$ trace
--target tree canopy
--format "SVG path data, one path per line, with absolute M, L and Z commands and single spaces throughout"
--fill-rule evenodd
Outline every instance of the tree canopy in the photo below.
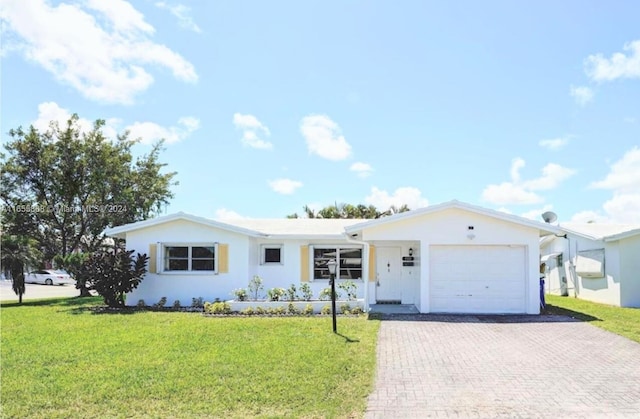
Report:
M 393 206 L 384 211 L 377 210 L 376 206 L 360 204 L 355 205 L 342 203 L 338 204 L 328 206 L 316 211 L 306 204 L 303 208 L 305 218 L 331 218 L 336 219 L 340 218 L 347 219 L 352 218 L 373 219 L 408 211 L 411 209 L 405 204 L 399 207 Z M 299 214 L 295 213 L 287 216 L 287 218 L 300 218 Z
M 162 142 L 155 143 L 147 154 L 134 158 L 131 149 L 139 140 L 129 139 L 127 132 L 114 139 L 106 138 L 102 132 L 105 122 L 97 119 L 89 132 L 80 127 L 78 115 L 74 115 L 62 126 L 52 122 L 48 130 L 41 132 L 32 126 L 25 131 L 20 127 L 9 131 L 10 140 L 5 144 L 6 154 L 0 154 L 1 186 L 0 198 L 3 204 L 3 233 L 26 237 L 37 242 L 45 260 L 51 260 L 57 255 L 64 257 L 74 251 L 92 252 L 99 248 L 103 240 L 102 233 L 106 227 L 143 220 L 155 216 L 172 197 L 171 187 L 177 184 L 174 179 L 176 173 L 164 171 L 166 164 L 159 162 Z

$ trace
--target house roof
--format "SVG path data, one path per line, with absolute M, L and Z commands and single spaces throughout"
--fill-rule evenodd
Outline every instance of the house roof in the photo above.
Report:
M 304 218 L 292 219 L 242 219 L 214 220 L 185 213 L 177 213 L 115 227 L 105 230 L 105 235 L 110 236 L 124 238 L 126 233 L 137 230 L 178 220 L 185 220 L 254 237 L 275 238 L 305 238 L 312 237 L 318 239 L 331 239 L 344 238 L 345 226 L 363 221 L 359 219 L 308 219 Z
M 231 224 L 189 214 L 182 212 L 176 213 L 151 219 L 123 225 L 106 229 L 105 234 L 109 236 L 124 238 L 128 232 L 150 227 L 178 220 L 184 220 L 213 227 L 246 235 L 256 237 L 263 236 L 260 232 Z
M 640 234 L 640 224 L 615 224 L 593 223 L 562 223 L 558 226 L 566 232 L 594 240 L 615 241 L 634 236 Z
M 395 214 L 390 216 L 372 220 L 368 220 L 345 228 L 347 233 L 352 234 L 367 228 L 396 222 L 402 220 L 409 219 L 423 215 L 435 213 L 451 209 L 459 209 L 513 223 L 534 228 L 539 230 L 541 236 L 560 233 L 561 231 L 558 227 L 544 223 L 499 211 L 489 209 L 477 206 L 456 200 L 452 200 L 441 204 L 433 205 L 406 212 Z
M 298 218 L 294 219 L 236 219 L 224 220 L 224 222 L 238 227 L 247 229 L 258 232 L 270 238 L 305 238 L 311 236 L 315 238 L 344 238 L 345 227 L 362 222 L 362 219 L 319 219 Z
M 352 234 L 368 227 L 381 225 L 453 208 L 460 209 L 529 227 L 539 230 L 541 236 L 563 232 L 558 227 L 498 211 L 488 209 L 455 200 L 440 204 L 426 207 L 373 220 L 355 219 L 310 219 L 306 218 L 286 219 L 242 219 L 214 220 L 181 212 L 151 219 L 106 229 L 105 235 L 115 237 L 124 238 L 129 232 L 178 220 L 185 220 L 249 236 L 275 239 L 298 238 L 333 239 L 345 239 L 345 233 Z

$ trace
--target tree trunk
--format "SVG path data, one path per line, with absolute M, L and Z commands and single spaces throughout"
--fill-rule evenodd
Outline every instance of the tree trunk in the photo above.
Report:
M 80 284 L 79 291 L 80 289 L 80 297 L 88 297 L 92 296 L 88 289 L 84 284 Z

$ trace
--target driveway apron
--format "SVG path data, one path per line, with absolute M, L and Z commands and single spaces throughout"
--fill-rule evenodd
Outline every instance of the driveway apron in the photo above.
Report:
M 640 344 L 588 324 L 562 316 L 454 316 L 421 315 L 400 317 L 382 321 L 378 341 L 375 389 L 369 397 L 365 418 L 482 417 L 536 418 L 543 417 L 640 417 Z

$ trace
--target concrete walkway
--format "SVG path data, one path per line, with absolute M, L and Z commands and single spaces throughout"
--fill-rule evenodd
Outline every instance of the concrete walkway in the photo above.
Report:
M 369 398 L 366 418 L 487 417 L 529 418 L 592 417 L 640 417 L 640 344 L 585 323 L 561 316 L 453 316 L 417 315 L 382 321 L 378 341 L 378 362 L 375 389 Z

